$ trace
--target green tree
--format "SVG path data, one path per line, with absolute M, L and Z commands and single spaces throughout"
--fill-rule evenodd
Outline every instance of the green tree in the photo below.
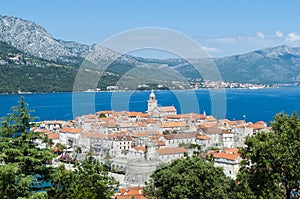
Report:
M 297 114 L 293 113 L 291 116 L 281 113 L 276 115 L 274 120 L 271 124 L 273 132 L 261 132 L 251 137 L 247 138 L 245 143 L 247 147 L 243 148 L 240 152 L 244 160 L 242 162 L 240 172 L 238 178 L 240 181 L 240 187 L 252 194 L 258 198 L 282 198 L 283 196 L 288 199 L 290 196 L 290 191 L 295 187 L 299 188 L 300 176 L 300 130 L 300 120 Z
M 97 161 L 90 158 L 87 158 L 85 161 L 75 165 L 75 171 L 67 170 L 62 166 L 58 167 L 57 172 L 53 173 L 52 179 L 53 189 L 48 194 L 53 198 L 79 199 L 91 198 L 90 199 L 98 198 L 105 199 L 110 199 L 114 193 L 114 189 L 117 184 L 113 178 L 108 176 L 107 168 L 106 168 L 101 164 Z
M 37 196 L 36 190 L 43 190 L 45 187 L 39 187 L 40 183 L 43 182 L 48 181 L 50 176 L 51 167 L 45 167 L 53 157 L 53 156 L 50 150 L 37 148 L 36 139 L 42 139 L 39 133 L 30 132 L 30 124 L 33 119 L 30 115 L 30 111 L 27 107 L 24 97 L 21 97 L 18 106 L 13 107 L 13 112 L 1 121 L 0 136 L 0 180 L 0 198 L 11 198 L 26 197 L 28 198 Z
M 145 191 L 145 195 L 151 198 L 162 199 L 209 199 L 236 198 L 236 195 L 235 191 L 237 186 L 233 180 L 225 176 L 222 169 L 214 167 L 213 163 L 200 158 L 195 156 L 175 160 L 170 164 L 165 167 L 158 170 L 151 176 L 153 180 L 146 186 Z

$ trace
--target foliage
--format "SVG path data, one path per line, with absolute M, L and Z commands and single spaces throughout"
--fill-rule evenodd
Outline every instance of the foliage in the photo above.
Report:
M 116 186 L 116 182 L 113 178 L 109 177 L 106 168 L 97 161 L 91 158 L 87 158 L 84 162 L 79 164 L 75 165 L 75 172 L 70 170 L 66 170 L 63 165 L 56 169 L 58 170 L 53 174 L 52 179 L 53 188 L 49 194 L 52 198 L 68 198 L 72 199 L 74 198 L 78 199 L 93 198 L 109 199 L 113 194 L 115 184 Z
M 36 197 L 36 189 L 42 190 L 47 187 L 41 187 L 39 188 L 35 186 L 41 181 L 45 181 L 49 180 L 51 169 L 51 167 L 44 166 L 49 163 L 53 156 L 50 150 L 37 148 L 36 140 L 41 138 L 39 133 L 30 132 L 30 124 L 33 118 L 30 117 L 30 110 L 28 109 L 23 97 L 22 96 L 18 106 L 13 107 L 13 112 L 1 122 L 0 137 L 0 159 L 1 163 L 0 168 L 0 188 L 0 198 Z
M 35 199 L 58 198 L 110 198 L 112 195 L 113 187 L 116 183 L 112 178 L 108 176 L 107 169 L 98 162 L 94 160 L 90 159 L 76 165 L 74 170 L 68 170 L 62 165 L 54 169 L 50 164 L 54 156 L 49 148 L 38 148 L 37 139 L 46 142 L 47 140 L 38 133 L 30 131 L 32 118 L 30 116 L 30 112 L 22 96 L 18 106 L 13 107 L 13 112 L 1 121 L 0 130 L 0 198 L 7 199 L 28 198 Z M 58 149 L 63 151 L 64 145 L 57 145 Z
M 160 169 L 155 172 L 152 176 L 153 181 L 148 184 L 145 189 L 145 193 L 148 197 L 160 199 L 199 199 L 232 198 L 236 198 L 235 190 L 236 186 L 235 182 L 231 179 L 225 176 L 222 169 L 214 167 L 213 163 L 200 158 L 195 156 L 175 160 L 170 164 L 165 167 Z
M 295 187 L 299 187 L 300 172 L 299 174 L 300 166 L 300 153 L 299 155 L 300 147 L 300 120 L 297 114 L 294 113 L 290 116 L 286 114 L 279 113 L 271 124 L 273 132 L 261 132 L 252 137 L 248 137 L 245 143 L 247 147 L 241 150 L 240 152 L 244 160 L 241 165 L 241 169 L 239 175 L 240 184 L 243 189 L 259 198 L 282 198 L 282 195 L 289 199 L 290 191 Z
M 97 117 L 102 118 L 106 118 L 106 115 L 103 113 L 102 113 Z

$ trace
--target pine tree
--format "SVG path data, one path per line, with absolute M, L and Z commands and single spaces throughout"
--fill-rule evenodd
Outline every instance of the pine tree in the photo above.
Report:
M 53 156 L 49 149 L 45 149 L 37 148 L 36 139 L 42 139 L 40 133 L 32 132 L 30 131 L 31 123 L 33 119 L 30 115 L 31 110 L 27 108 L 28 104 L 25 102 L 24 97 L 20 98 L 18 106 L 13 107 L 13 112 L 1 121 L 0 136 L 0 191 L 0 198 L 5 198 L 32 197 L 37 194 L 36 190 L 42 190 L 47 189 L 40 185 L 50 180 L 50 175 L 52 168 L 45 166 L 52 160 Z

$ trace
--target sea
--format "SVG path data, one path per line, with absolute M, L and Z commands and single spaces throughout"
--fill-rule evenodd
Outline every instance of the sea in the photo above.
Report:
M 178 113 L 199 113 L 213 116 L 219 119 L 226 118 L 232 120 L 243 120 L 250 122 L 264 121 L 270 123 L 276 114 L 282 112 L 289 114 L 296 112 L 300 113 L 300 87 L 282 87 L 278 88 L 248 89 L 211 89 L 189 90 L 175 90 L 154 91 L 159 106 L 175 106 Z M 35 111 L 30 114 L 36 118 L 35 121 L 54 120 L 71 120 L 78 116 L 86 114 L 92 114 L 98 111 L 106 110 L 123 111 L 130 111 L 145 112 L 147 109 L 147 102 L 151 91 L 127 91 L 125 92 L 94 92 L 62 93 L 48 93 L 22 94 L 28 104 L 28 108 Z M 16 106 L 21 97 L 21 94 L 2 94 L 0 97 L 0 116 L 5 116 L 12 111 L 12 106 Z

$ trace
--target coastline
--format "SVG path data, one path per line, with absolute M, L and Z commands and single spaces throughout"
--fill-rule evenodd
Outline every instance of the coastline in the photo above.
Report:
M 23 95 L 42 94 L 53 94 L 58 93 L 56 94 L 73 93 L 102 93 L 127 92 L 149 92 L 152 90 L 150 89 L 141 90 L 137 89 L 135 90 L 127 89 L 122 89 L 118 90 L 114 90 L 98 91 L 93 90 L 79 91 L 66 91 L 58 92 L 60 91 L 46 92 L 28 92 L 10 93 L 0 93 L 0 95 Z M 193 91 L 202 90 L 216 90 L 220 89 L 231 90 L 255 90 L 268 89 L 283 88 L 287 88 L 300 87 L 300 86 L 294 85 L 280 85 L 282 86 L 262 87 L 224 87 L 200 88 L 180 89 L 153 89 L 156 91 L 188 91 L 195 90 Z

